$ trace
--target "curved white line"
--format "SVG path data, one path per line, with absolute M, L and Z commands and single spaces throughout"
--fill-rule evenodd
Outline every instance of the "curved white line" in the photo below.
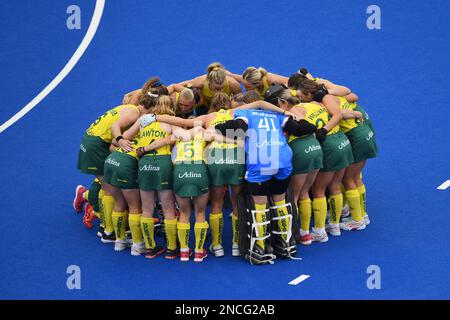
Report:
M 105 4 L 105 0 L 97 0 L 94 13 L 90 24 L 85 36 L 77 49 L 71 58 L 60 72 L 39 94 L 24 107 L 7 121 L 0 126 L 0 133 L 1 133 L 20 119 L 37 105 L 67 76 L 82 56 L 92 40 L 96 32 L 100 22 Z

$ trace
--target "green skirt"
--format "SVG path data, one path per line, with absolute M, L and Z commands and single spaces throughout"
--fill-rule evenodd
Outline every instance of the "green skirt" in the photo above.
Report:
M 293 157 L 292 162 L 293 168 L 292 175 L 295 175 L 309 173 L 317 169 L 321 169 L 323 166 L 323 153 L 322 148 L 318 140 L 312 135 L 308 135 L 301 137 L 297 138 L 289 143 L 293 153 Z
M 116 187 L 123 189 L 138 189 L 138 179 L 137 175 L 138 167 L 138 160 L 130 155 L 114 151 L 106 160 L 104 166 L 104 181 Z
M 373 131 L 368 124 L 364 123 L 363 124 L 353 129 L 346 133 L 347 136 L 351 143 L 352 149 L 353 154 L 355 162 L 360 162 L 367 159 L 376 157 L 378 148 L 375 139 L 375 135 Z
M 324 172 L 334 172 L 347 167 L 354 162 L 354 159 L 351 144 L 349 140 L 345 134 L 341 131 L 334 134 L 327 136 L 325 140 L 321 143 L 324 156 L 323 168 L 319 171 Z
M 90 174 L 96 176 L 104 176 L 104 163 L 106 159 L 110 153 L 109 148 L 110 144 L 96 136 L 90 136 L 85 134 L 80 145 L 80 149 L 78 155 L 77 168 L 83 173 Z
M 362 113 L 364 119 L 364 123 L 366 123 L 374 133 L 376 133 L 375 132 L 371 119 L 364 109 L 358 104 L 356 104 L 356 109 L 355 107 L 354 111 L 358 111 Z
M 146 191 L 158 190 L 156 191 L 169 190 L 173 189 L 173 166 L 170 155 L 150 156 L 146 155 L 139 160 L 138 177 L 139 189 Z
M 208 172 L 206 164 L 202 163 L 201 164 L 197 163 L 192 164 L 184 163 L 176 163 L 174 167 L 173 176 L 173 188 L 176 195 L 183 197 L 195 197 L 203 194 L 209 192 L 209 179 Z
M 207 160 L 210 183 L 214 186 L 235 185 L 239 185 L 243 183 L 246 169 L 245 160 L 245 155 L 243 150 L 239 148 L 231 148 L 227 149 L 215 148 L 211 148 L 209 151 Z

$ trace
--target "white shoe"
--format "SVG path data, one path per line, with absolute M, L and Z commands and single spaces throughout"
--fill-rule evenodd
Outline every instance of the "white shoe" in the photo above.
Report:
M 323 243 L 329 241 L 328 236 L 326 232 L 320 233 L 315 230 L 315 228 L 312 228 L 311 237 L 313 242 L 318 242 Z
M 239 245 L 235 243 L 233 243 L 232 248 L 232 256 L 240 256 L 240 254 Z
M 364 230 L 366 227 L 366 223 L 365 225 L 364 219 L 358 222 L 350 218 L 351 219 L 347 219 L 339 225 L 342 230 L 350 231 L 355 230 Z
M 214 246 L 211 244 L 209 248 L 210 252 L 216 257 L 220 257 L 224 256 L 224 250 L 222 246 L 223 245 Z
M 136 256 L 138 256 L 145 253 L 146 251 L 145 244 L 144 242 L 136 243 L 133 242 L 131 248 L 131 255 Z
M 326 232 L 330 233 L 333 236 L 341 236 L 341 232 L 340 229 L 339 224 L 335 224 L 331 223 L 326 226 Z
M 351 212 L 350 214 L 350 208 L 348 204 L 343 207 L 341 216 L 342 218 L 346 218 L 350 216 Z
M 366 226 L 370 224 L 370 220 L 368 215 L 367 213 L 364 217 L 364 221 Z
M 128 248 L 129 247 L 128 242 L 127 240 L 122 240 L 118 239 L 113 243 L 115 243 L 114 248 L 115 251 L 122 251 Z

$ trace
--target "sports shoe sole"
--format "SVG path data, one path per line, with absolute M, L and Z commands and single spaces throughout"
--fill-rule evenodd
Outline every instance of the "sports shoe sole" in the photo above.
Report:
M 313 239 L 312 241 L 314 242 L 323 243 L 328 242 L 329 238 L 327 237 L 325 238 L 324 238 L 316 240 Z
M 105 244 L 111 243 L 115 243 L 115 240 L 109 240 L 102 238 L 101 237 L 101 242 Z
M 165 251 L 165 249 L 161 249 L 161 250 L 157 252 L 153 255 L 145 255 L 145 258 L 150 259 L 156 258 L 158 256 L 164 253 Z
M 119 247 L 115 246 L 114 249 L 116 252 L 120 252 L 125 250 L 129 247 L 126 245 L 122 246 L 122 245 Z
M 210 247 L 209 250 L 215 257 L 223 257 L 224 255 L 224 249 L 222 248 L 223 249 L 214 250 L 214 249 Z
M 201 259 L 197 258 L 194 258 L 194 262 L 200 263 L 198 262 L 203 262 L 203 260 L 209 255 L 205 254 Z
M 300 240 L 300 244 L 306 246 L 308 246 L 312 244 L 312 240 L 308 240 L 310 241 L 303 241 L 305 242 L 301 241 Z

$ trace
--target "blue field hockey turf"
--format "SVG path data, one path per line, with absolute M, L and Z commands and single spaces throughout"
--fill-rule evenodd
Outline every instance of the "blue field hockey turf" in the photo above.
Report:
M 448 85 L 450 81 L 450 1 L 375 1 L 381 8 L 382 30 L 369 30 L 366 26 L 368 1 L 206 1 L 145 1 L 107 0 L 98 30 L 88 49 L 69 75 L 39 104 L 23 118 L 0 134 L 0 159 L 2 227 L 0 233 L 0 299 L 394 299 L 450 299 L 450 282 L 447 271 L 450 262 L 449 239 L 450 189 L 443 191 L 435 189 L 450 177 L 450 97 Z M 374 123 L 380 157 L 368 161 L 364 174 L 371 225 L 363 232 L 344 232 L 340 238 L 331 238 L 328 243 L 298 248 L 303 261 L 277 261 L 273 266 L 251 266 L 241 258 L 231 257 L 231 220 L 225 217 L 224 240 L 226 256 L 219 259 L 210 255 L 202 264 L 133 257 L 128 252 L 114 253 L 113 246 L 101 244 L 93 230 L 87 230 L 71 207 L 76 184 L 90 185 L 91 178 L 76 171 L 77 152 L 84 130 L 106 110 L 120 104 L 124 93 L 140 87 L 151 75 L 158 75 L 166 85 L 204 74 L 207 64 L 218 60 L 231 70 L 239 74 L 248 66 L 264 66 L 267 70 L 288 76 L 304 65 L 314 74 L 348 86 L 360 97 L 360 103 L 368 112 Z M 80 0 L 40 1 L 0 1 L 0 49 L 1 101 L 0 124 L 9 119 L 39 93 L 65 65 L 85 35 L 94 11 L 95 1 Z M 66 8 L 74 3 L 81 8 L 81 30 L 68 30 Z M 81 290 L 67 290 L 68 265 L 78 265 L 81 269 Z M 381 267 L 381 290 L 369 290 L 366 284 L 370 264 Z M 296 286 L 287 284 L 302 273 L 312 277 Z

